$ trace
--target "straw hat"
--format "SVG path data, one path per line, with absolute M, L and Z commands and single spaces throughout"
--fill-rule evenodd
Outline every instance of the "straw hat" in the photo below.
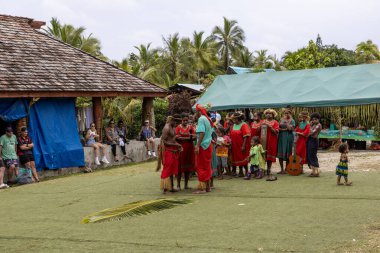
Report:
M 239 118 L 245 115 L 240 111 L 236 111 L 238 112 L 233 113 L 230 118 L 230 119 L 234 119 Z
M 299 114 L 299 116 L 306 117 L 308 119 L 310 119 L 309 114 L 309 112 L 305 111 L 301 111 Z
M 275 117 L 276 119 L 277 115 L 278 115 L 276 111 L 272 109 L 267 109 L 264 111 L 264 115 L 266 115 L 268 113 L 272 114 L 274 119 Z

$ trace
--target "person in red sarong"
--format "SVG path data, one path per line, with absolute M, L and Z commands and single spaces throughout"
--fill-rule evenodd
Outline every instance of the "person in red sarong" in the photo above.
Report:
M 310 133 L 309 114 L 308 112 L 304 111 L 299 114 L 299 123 L 295 130 L 296 134 L 296 153 L 301 159 L 301 165 L 307 164 L 306 153 L 306 145 L 308 137 Z
M 255 136 L 259 138 L 260 140 L 261 134 L 261 126 L 264 122 L 264 120 L 262 118 L 262 112 L 255 112 L 253 115 L 253 121 L 250 126 L 251 128 L 251 138 L 253 138 Z
M 203 105 L 197 104 L 196 107 L 195 119 L 197 120 L 197 127 L 196 131 L 197 135 L 197 143 L 195 147 L 195 151 L 197 163 L 198 186 L 198 190 L 193 193 L 197 194 L 205 193 L 211 191 L 210 182 L 212 175 L 212 166 L 211 166 L 213 147 L 212 140 L 213 124 L 211 120 L 207 114 L 207 109 Z
M 250 147 L 250 141 L 251 131 L 248 125 L 243 120 L 244 116 L 241 112 L 237 112 L 232 115 L 234 124 L 230 132 L 231 143 L 232 161 L 231 161 L 233 168 L 233 175 L 236 175 L 236 167 L 239 166 L 239 177 L 244 177 L 242 168 L 244 167 L 246 175 L 248 172 L 249 153 Z
M 267 119 L 263 122 L 262 126 L 265 125 L 267 126 L 267 133 L 266 152 L 267 170 L 267 174 L 268 176 L 267 181 L 273 181 L 277 179 L 276 177 L 272 176 L 271 172 L 272 162 L 276 162 L 277 152 L 278 139 L 279 129 L 279 124 L 275 119 L 277 116 L 277 112 L 272 109 L 268 109 L 264 111 L 266 118 Z
M 188 184 L 191 172 L 195 171 L 195 161 L 194 144 L 193 142 L 196 138 L 195 130 L 192 125 L 188 124 L 189 118 L 188 114 L 183 114 L 181 118 L 182 118 L 182 123 L 176 127 L 176 138 L 177 142 L 181 144 L 183 150 L 179 156 L 179 169 L 177 177 L 177 189 L 180 190 L 181 188 L 180 183 L 181 185 L 181 178 L 183 172 L 185 177 L 185 182 L 184 189 L 189 189 Z
M 178 169 L 179 155 L 182 150 L 182 146 L 176 140 L 175 129 L 176 123 L 175 119 L 171 116 L 169 116 L 166 124 L 163 130 L 161 138 L 161 150 L 160 154 L 162 158 L 163 169 L 161 175 L 161 182 L 160 187 L 164 194 L 168 191 L 173 192 L 177 192 L 173 188 L 173 176 L 178 174 Z

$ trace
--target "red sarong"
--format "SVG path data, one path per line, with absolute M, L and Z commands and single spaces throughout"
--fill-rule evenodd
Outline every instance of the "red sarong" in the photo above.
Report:
M 267 139 L 266 150 L 267 148 L 266 156 L 266 160 L 269 161 L 276 162 L 277 152 L 278 139 L 278 135 L 273 133 L 268 126 L 267 133 Z M 270 121 L 272 122 L 267 122 L 268 125 L 273 126 L 271 127 L 277 130 L 279 129 L 279 123 L 275 120 Z
M 189 140 L 183 141 L 177 141 L 180 143 L 183 149 L 183 150 L 179 155 L 179 173 L 186 172 L 190 172 L 195 171 L 195 159 L 194 146 L 193 142 Z M 195 134 L 195 130 L 191 125 L 187 126 L 187 128 L 183 128 L 182 125 L 180 125 L 176 127 L 176 135 L 179 137 L 190 137 L 190 134 Z
M 296 143 L 296 154 L 301 157 L 301 164 L 307 164 L 306 153 L 306 145 L 308 137 L 308 136 L 310 133 L 310 124 L 307 124 L 303 130 L 299 127 L 299 124 L 296 128 L 296 133 L 301 133 L 305 135 L 306 135 L 306 137 L 304 136 L 298 135 Z
M 199 147 L 199 153 L 197 156 L 197 169 L 198 181 L 202 182 L 206 182 L 211 179 L 212 173 L 211 163 L 212 157 L 213 146 L 211 143 L 208 148 L 205 150 L 201 147 Z
M 177 175 L 178 173 L 178 168 L 179 154 L 178 149 L 177 147 L 169 146 L 165 146 L 165 148 L 163 160 L 163 169 L 161 175 L 161 179 L 165 179 L 173 175 Z
M 232 129 L 230 133 L 231 135 L 231 142 L 232 162 L 231 160 L 232 166 L 244 166 L 248 164 L 249 160 L 250 143 L 250 139 L 251 131 L 249 127 L 246 123 L 243 123 L 240 129 L 236 130 Z M 245 148 L 245 152 L 243 154 L 242 152 L 242 148 L 244 141 L 244 137 L 247 137 Z

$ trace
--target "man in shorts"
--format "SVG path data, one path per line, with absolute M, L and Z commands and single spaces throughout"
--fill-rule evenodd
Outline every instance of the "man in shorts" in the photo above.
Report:
M 13 130 L 11 127 L 7 127 L 6 130 L 6 134 L 0 137 L 0 158 L 3 162 L 3 164 L 8 170 L 8 182 L 12 182 L 12 179 L 14 174 L 18 177 L 18 170 L 17 149 L 17 139 L 15 135 L 13 134 Z

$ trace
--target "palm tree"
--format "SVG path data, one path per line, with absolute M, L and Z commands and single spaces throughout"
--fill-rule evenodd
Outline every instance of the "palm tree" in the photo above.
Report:
M 272 68 L 274 67 L 274 63 L 272 58 L 271 56 L 267 56 L 267 50 L 257 50 L 253 53 L 257 54 L 254 57 L 254 68 L 257 69 L 261 69 Z
M 283 62 L 281 62 L 281 60 L 277 58 L 276 54 L 273 55 L 271 55 L 267 58 L 269 58 L 271 62 L 272 60 L 272 69 L 273 67 L 276 71 L 280 71 L 285 70 L 287 69 L 283 66 Z
M 207 71 L 211 70 L 215 66 L 216 66 L 218 62 L 216 56 L 216 52 L 214 43 L 213 39 L 210 35 L 203 40 L 204 31 L 198 32 L 194 31 L 193 35 L 193 39 L 191 42 L 191 51 L 194 56 L 195 60 L 195 65 L 197 76 L 198 83 L 200 82 L 201 72 L 205 73 Z
M 162 51 L 162 59 L 163 69 L 167 69 L 167 73 L 169 74 L 171 80 L 175 80 L 182 75 L 180 74 L 184 69 L 185 66 L 189 66 L 188 62 L 191 61 L 190 41 L 188 38 L 184 38 L 180 39 L 179 34 L 175 33 L 174 35 L 170 35 L 166 38 L 163 37 L 164 44 L 164 48 Z M 190 74 L 189 71 L 186 71 L 182 73 L 185 76 Z
M 236 20 L 229 20 L 224 16 L 224 23 L 223 27 L 217 26 L 212 30 L 213 37 L 217 44 L 219 49 L 219 51 L 223 60 L 223 67 L 226 71 L 230 62 L 231 55 L 237 50 L 242 48 L 245 40 L 245 35 L 243 29 L 238 26 Z
M 372 42 L 371 40 L 367 40 L 366 42 L 362 42 L 357 45 L 356 50 L 355 49 L 357 59 L 360 64 L 363 63 L 372 63 L 377 61 L 380 60 L 380 53 L 377 45 Z
M 100 41 L 96 38 L 92 36 L 92 34 L 86 37 L 84 35 L 86 28 L 81 26 L 77 28 L 69 24 L 62 25 L 57 18 L 52 18 L 49 25 L 45 31 L 48 35 L 53 37 L 61 41 L 79 49 L 83 51 L 98 57 L 102 57 L 105 59 L 101 52 L 101 45 Z
M 78 48 L 85 52 L 86 52 L 92 55 L 97 56 L 102 58 L 103 56 L 101 52 L 101 45 L 99 39 L 92 37 L 92 34 L 91 34 L 87 37 L 82 36 Z
M 234 55 L 234 65 L 241 67 L 245 67 L 250 68 L 252 67 L 254 63 L 254 59 L 252 51 L 251 53 L 248 48 L 244 48 L 244 49 L 236 51 Z
M 154 67 L 157 63 L 158 58 L 157 49 L 150 49 L 151 43 L 146 44 L 148 45 L 144 45 L 142 44 L 138 46 L 135 46 L 135 47 L 138 51 L 138 53 L 140 54 L 136 55 L 136 59 L 141 66 L 141 70 L 143 71 L 147 71 L 150 68 Z
M 156 72 L 156 73 L 154 76 L 153 82 L 159 84 L 163 87 L 168 88 L 174 85 L 180 81 L 180 77 L 178 76 L 173 79 L 173 77 L 172 79 L 168 73 L 158 72 Z
M 141 78 L 151 81 L 153 79 L 152 76 L 156 71 L 159 58 L 158 51 L 157 49 L 150 49 L 151 43 L 146 44 L 148 45 L 143 45 L 143 44 L 134 47 L 138 50 L 138 54 L 133 54 L 135 53 L 130 54 L 129 61 L 136 75 L 137 75 Z
M 130 64 L 130 62 L 128 58 L 123 58 L 120 62 L 115 60 L 111 61 L 112 64 L 119 68 L 136 76 L 138 76 L 140 73 L 140 65 L 138 65 Z

